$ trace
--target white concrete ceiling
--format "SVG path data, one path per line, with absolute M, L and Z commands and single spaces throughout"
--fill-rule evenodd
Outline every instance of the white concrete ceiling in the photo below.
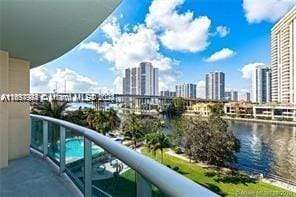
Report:
M 0 0 L 0 49 L 9 52 L 10 56 L 30 61 L 31 63 L 31 68 L 44 64 L 59 57 L 77 45 L 98 27 L 111 13 L 117 6 L 121 0 Z

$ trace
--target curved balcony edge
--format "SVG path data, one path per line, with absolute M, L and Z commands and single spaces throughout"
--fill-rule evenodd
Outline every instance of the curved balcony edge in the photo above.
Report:
M 30 114 L 30 117 L 53 123 L 65 128 L 72 130 L 85 137 L 96 144 L 104 149 L 125 163 L 142 176 L 157 187 L 168 196 L 175 196 L 190 197 L 198 195 L 199 196 L 218 196 L 217 194 L 200 185 L 196 183 L 184 176 L 176 172 L 152 159 L 136 151 L 117 142 L 111 140 L 107 137 L 93 130 L 62 120 L 40 115 Z

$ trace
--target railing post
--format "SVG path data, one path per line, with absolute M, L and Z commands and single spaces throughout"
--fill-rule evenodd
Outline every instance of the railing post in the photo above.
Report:
M 150 183 L 141 175 L 138 173 L 136 173 L 137 189 L 137 197 L 151 197 L 152 195 L 152 187 Z
M 65 145 L 65 137 L 66 133 L 65 128 L 61 126 L 60 129 L 60 174 L 62 174 L 65 170 L 65 150 L 66 152 Z
M 43 121 L 43 157 L 46 158 L 48 154 L 48 122 L 44 120 Z
M 92 171 L 92 162 L 91 145 L 91 141 L 85 137 L 84 138 L 84 195 L 85 197 L 89 197 L 92 196 L 92 175 L 91 177 Z

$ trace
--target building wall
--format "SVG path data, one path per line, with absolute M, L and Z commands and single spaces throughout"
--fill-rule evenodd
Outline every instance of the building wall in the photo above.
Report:
M 7 166 L 8 160 L 14 159 L 25 156 L 29 154 L 30 138 L 30 132 L 29 103 L 0 103 L 0 123 L 1 127 L 0 132 L 0 168 Z M 13 58 L 9 58 L 9 53 L 0 50 L 0 93 L 14 93 L 12 94 L 21 93 L 29 93 L 29 85 L 30 75 L 29 77 L 30 66 L 29 62 Z
M 7 105 L 1 102 L 0 103 L 0 153 L 0 168 L 4 167 L 8 165 L 8 118 Z M 9 60 L 8 53 L 0 50 L 0 94 L 6 93 L 8 88 L 8 70 Z
M 206 74 L 205 80 L 206 82 L 206 90 L 205 88 L 206 98 L 209 99 L 218 100 L 222 100 L 224 99 L 225 89 L 225 74 L 222 72 L 213 72 Z
M 185 83 L 185 84 L 176 85 L 176 95 L 177 97 L 190 98 L 196 98 L 196 84 Z
M 272 101 L 276 102 L 287 103 L 296 103 L 295 94 L 296 90 L 295 83 L 296 82 L 295 75 L 295 45 L 296 29 L 295 25 L 296 15 L 296 6 L 288 13 L 272 28 L 271 37 L 271 51 L 272 73 Z
M 253 74 L 252 82 L 253 98 L 253 102 L 265 103 L 271 101 L 271 72 L 270 68 L 265 67 L 265 65 L 258 65 L 255 70 Z

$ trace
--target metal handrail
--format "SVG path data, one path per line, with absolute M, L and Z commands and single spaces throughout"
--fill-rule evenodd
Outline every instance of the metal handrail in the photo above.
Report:
M 40 115 L 30 114 L 30 117 L 36 118 L 41 120 L 50 122 L 71 130 L 76 132 L 90 140 L 110 153 L 122 161 L 142 176 L 146 178 L 150 183 L 154 185 L 167 195 L 170 196 L 190 197 L 195 196 L 218 196 L 217 194 L 198 184 L 174 171 L 167 167 L 144 155 L 121 144 L 117 142 L 111 140 L 107 137 L 95 131 L 72 123 L 62 120 Z

